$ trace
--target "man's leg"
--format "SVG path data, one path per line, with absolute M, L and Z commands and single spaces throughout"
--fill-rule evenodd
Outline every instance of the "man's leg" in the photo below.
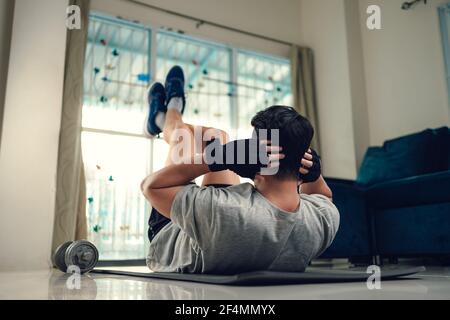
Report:
M 215 130 L 213 134 L 216 138 L 220 138 L 223 144 L 229 141 L 229 136 L 222 130 L 205 127 L 197 127 L 183 122 L 181 113 L 175 109 L 168 109 L 166 115 L 163 131 L 164 139 L 170 146 L 169 153 L 166 161 L 166 165 L 173 164 L 174 157 L 189 157 L 195 154 L 195 148 L 196 146 L 194 138 L 201 139 L 201 150 L 196 150 L 199 152 L 203 152 L 206 143 L 203 138 L 205 134 L 211 134 L 213 129 Z M 240 183 L 239 177 L 233 171 L 225 170 L 227 171 L 213 172 L 208 173 L 203 177 L 202 186 L 209 185 L 235 185 Z M 195 130 L 199 130 L 201 133 L 201 137 L 195 137 Z M 175 154 L 175 152 L 179 152 L 181 150 L 187 154 Z M 177 147 L 179 143 L 184 143 L 183 148 Z

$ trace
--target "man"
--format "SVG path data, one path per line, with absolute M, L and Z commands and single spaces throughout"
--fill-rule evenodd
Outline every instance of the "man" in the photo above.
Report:
M 264 140 L 256 134 L 252 139 L 258 140 L 258 152 L 265 149 L 268 161 L 250 162 L 248 156 L 244 156 L 239 164 L 207 161 L 206 151 L 210 145 L 211 135 L 210 128 L 203 127 L 199 128 L 183 122 L 182 116 L 185 106 L 183 70 L 176 65 L 167 75 L 165 87 L 160 82 L 153 85 L 149 93 L 150 106 L 146 129 L 152 137 L 162 132 L 165 140 L 170 146 L 166 167 L 148 176 L 141 184 L 142 192 L 153 207 L 149 223 L 150 248 L 147 263 L 150 269 L 160 272 L 231 274 L 260 270 L 303 272 L 311 260 L 318 256 L 331 244 L 339 226 L 339 214 L 331 199 L 332 194 L 320 173 L 320 162 L 315 153 L 308 149 L 313 135 L 313 129 L 307 119 L 301 116 L 292 107 L 274 106 L 258 113 L 251 121 L 255 130 L 268 129 L 279 131 L 279 145 L 272 145 L 270 140 Z M 227 153 L 227 147 L 244 146 L 244 151 L 252 154 L 249 141 L 228 142 L 228 135 L 223 131 L 215 130 L 213 136 L 224 145 L 222 150 Z M 189 145 L 199 144 L 194 138 L 199 131 L 202 136 L 201 149 L 197 154 L 194 148 L 180 148 L 180 144 Z M 239 175 L 253 179 L 254 185 L 248 183 L 240 184 Z M 265 168 L 275 168 L 275 174 L 262 175 Z M 191 181 L 203 175 L 202 186 L 198 186 Z M 221 150 L 214 140 L 214 150 Z M 175 160 L 177 156 L 183 159 L 182 164 Z M 300 177 L 308 178 L 301 182 Z

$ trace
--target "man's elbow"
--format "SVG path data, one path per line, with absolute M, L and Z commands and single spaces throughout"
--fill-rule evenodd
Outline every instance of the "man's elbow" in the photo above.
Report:
M 142 180 L 142 181 L 140 185 L 140 189 L 142 193 L 144 192 L 145 188 L 146 179 Z
M 140 186 L 142 194 L 148 199 L 150 200 L 154 191 L 152 180 L 153 180 L 151 176 L 149 176 L 142 181 Z
M 150 177 L 147 177 L 143 180 L 142 181 L 140 185 L 140 188 L 143 193 L 150 187 Z

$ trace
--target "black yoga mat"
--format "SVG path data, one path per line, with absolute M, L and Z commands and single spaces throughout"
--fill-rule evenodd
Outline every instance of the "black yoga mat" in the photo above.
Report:
M 124 271 L 119 268 L 116 270 L 108 270 L 99 268 L 90 272 L 94 273 L 138 277 L 162 279 L 180 281 L 186 281 L 213 284 L 222 285 L 248 285 L 252 286 L 261 285 L 305 284 L 322 283 L 361 282 L 366 282 L 370 274 L 360 271 L 338 270 L 312 270 L 301 273 L 262 271 L 251 272 L 233 275 L 218 275 L 196 274 L 167 273 L 147 272 L 134 272 Z M 393 280 L 425 271 L 425 267 L 411 267 L 404 268 L 381 270 L 381 280 Z

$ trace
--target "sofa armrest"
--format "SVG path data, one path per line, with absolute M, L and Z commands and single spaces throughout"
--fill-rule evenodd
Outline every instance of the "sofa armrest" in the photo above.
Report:
M 371 237 L 369 220 L 365 197 L 366 193 L 365 189 L 355 185 L 354 181 L 338 179 L 326 178 L 326 180 L 333 193 L 333 201 L 340 213 L 340 225 L 335 239 L 332 244 L 324 253 L 321 258 L 345 258 L 367 256 L 371 256 Z

